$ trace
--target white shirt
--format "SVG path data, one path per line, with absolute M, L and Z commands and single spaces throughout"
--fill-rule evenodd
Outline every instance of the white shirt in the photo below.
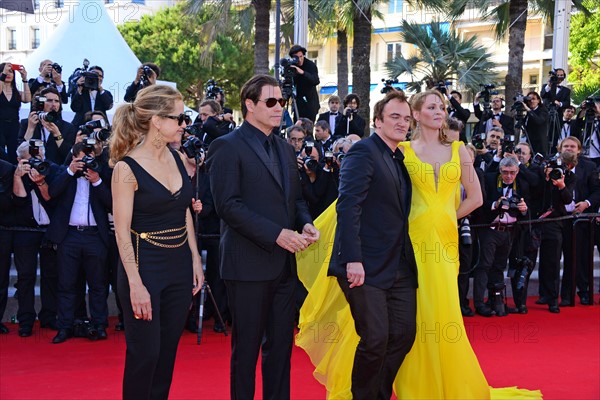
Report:
M 97 226 L 90 204 L 90 182 L 85 177 L 77 178 L 77 188 L 75 198 L 72 207 L 69 222 L 69 226 Z M 92 184 L 95 187 L 103 182 L 100 178 L 96 183 Z M 74 174 L 68 167 L 67 171 L 69 175 L 74 176 Z
M 36 193 L 33 189 L 31 192 L 32 200 L 32 207 L 33 215 L 38 225 L 48 225 L 50 222 L 49 216 L 43 206 L 41 205 Z

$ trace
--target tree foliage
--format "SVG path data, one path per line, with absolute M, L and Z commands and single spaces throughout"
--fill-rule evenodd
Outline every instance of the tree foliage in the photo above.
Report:
M 202 98 L 205 84 L 209 79 L 215 79 L 220 87 L 222 87 L 227 95 L 227 104 L 232 108 L 239 109 L 239 90 L 245 81 L 251 77 L 253 68 L 252 46 L 249 40 L 244 41 L 234 40 L 231 36 L 218 34 L 208 50 L 212 55 L 214 62 L 208 66 L 201 62 L 201 55 L 206 46 L 199 45 L 199 27 L 209 16 L 201 13 L 191 16 L 185 14 L 181 5 L 163 9 L 152 16 L 145 16 L 138 22 L 129 22 L 118 27 L 129 46 L 142 62 L 154 62 L 160 66 L 162 71 L 159 79 L 176 82 L 179 89 L 184 95 L 186 104 L 194 108 Z
M 583 2 L 587 9 L 591 11 L 591 15 L 588 16 L 581 12 L 575 14 L 571 17 L 570 34 L 570 41 L 569 45 L 570 55 L 569 63 L 571 67 L 571 72 L 569 76 L 569 81 L 573 83 L 573 90 L 572 95 L 574 103 L 579 103 L 588 96 L 600 89 L 600 0 L 589 0 Z
M 409 58 L 405 58 L 401 55 L 385 65 L 393 78 L 403 74 L 411 75 L 412 82 L 407 85 L 410 90 L 420 92 L 424 86 L 430 89 L 434 83 L 450 80 L 457 80 L 460 85 L 475 91 L 479 91 L 479 84 L 483 82 L 491 82 L 496 75 L 493 69 L 496 65 L 490 61 L 491 55 L 483 46 L 477 44 L 475 36 L 465 40 L 460 37 L 456 32 L 445 29 L 442 23 L 435 21 L 428 25 L 424 25 L 403 21 L 402 26 L 402 38 L 405 43 L 412 44 L 416 50 L 416 54 Z

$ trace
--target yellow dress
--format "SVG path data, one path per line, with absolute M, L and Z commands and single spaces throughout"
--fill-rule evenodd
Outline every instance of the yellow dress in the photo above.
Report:
M 437 189 L 433 167 L 419 160 L 408 142 L 403 142 L 406 166 L 412 182 L 412 199 L 409 220 L 409 232 L 414 249 L 418 269 L 417 310 L 417 334 L 412 349 L 406 357 L 395 380 L 394 389 L 398 399 L 459 399 L 542 398 L 541 392 L 514 388 L 493 389 L 489 387 L 467 337 L 459 305 L 457 282 L 459 264 L 456 213 L 461 174 L 459 150 L 461 142 L 452 143 L 452 159 L 440 167 Z M 351 374 L 355 349 L 359 340 L 347 302 L 335 278 L 326 276 L 336 223 L 335 203 L 314 222 L 321 233 L 321 240 L 306 251 L 297 256 L 299 276 L 309 293 L 300 312 L 300 329 L 295 342 L 307 352 L 315 366 L 314 377 L 325 386 L 329 399 L 351 399 Z

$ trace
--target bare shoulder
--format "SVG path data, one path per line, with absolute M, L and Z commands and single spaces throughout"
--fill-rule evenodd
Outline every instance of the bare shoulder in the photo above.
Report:
M 123 187 L 131 186 L 135 191 L 137 188 L 137 181 L 134 173 L 130 166 L 124 161 L 120 161 L 115 164 L 112 176 L 112 185 L 115 186 L 117 185 Z

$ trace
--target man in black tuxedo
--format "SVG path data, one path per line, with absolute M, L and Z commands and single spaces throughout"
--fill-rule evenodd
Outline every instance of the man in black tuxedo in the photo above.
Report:
M 494 160 L 499 164 L 501 157 L 502 141 L 504 138 L 504 132 L 501 127 L 493 126 L 487 134 L 485 140 L 485 147 L 481 149 L 477 149 L 474 165 L 478 167 L 485 172 Z
M 60 96 L 62 103 L 68 103 L 68 95 L 66 86 L 62 79 L 62 68 L 50 60 L 46 59 L 41 62 L 39 68 L 39 77 L 30 79 L 28 82 L 30 88 L 30 92 L 34 95 L 41 89 L 52 87 L 56 89 Z
M 312 122 L 314 122 L 320 107 L 318 94 L 316 88 L 320 81 L 318 74 L 318 69 L 315 63 L 306 57 L 307 49 L 299 45 L 293 45 L 289 51 L 289 56 L 299 59 L 297 65 L 292 65 L 291 68 L 295 69 L 296 73 L 294 80 L 296 88 L 296 101 L 298 113 L 294 118 L 297 120 L 302 117 L 307 118 Z
M 466 143 L 467 141 L 465 130 L 468 120 L 471 114 L 469 110 L 462 107 L 461 100 L 462 102 L 462 94 L 455 90 L 445 95 L 449 101 L 449 105 L 447 109 L 448 115 L 449 117 L 453 117 L 459 120 L 464 124 L 460 132 L 460 140 Z
M 526 94 L 530 100 L 522 103 L 526 113 L 524 126 L 527 132 L 527 139 L 533 150 L 533 153 L 540 153 L 543 155 L 547 155 L 549 151 L 548 122 L 548 111 L 542 103 L 540 97 L 536 92 L 532 91 Z
M 560 116 L 566 107 L 570 106 L 571 102 L 570 96 L 571 92 L 569 88 L 562 86 L 562 82 L 566 79 L 566 73 L 564 69 L 560 68 L 556 68 L 555 70 L 550 71 L 549 79 L 545 86 L 542 88 L 541 97 L 544 101 L 545 106 L 550 109 L 550 107 L 555 108 Z
M 75 139 L 77 130 L 73 125 L 59 118 L 57 121 L 51 122 L 39 117 L 37 111 L 32 111 L 28 118 L 21 121 L 19 136 L 19 142 L 28 141 L 31 139 L 40 139 L 44 141 L 45 153 L 46 159 L 56 164 L 62 165 L 70 151 Z M 39 97 L 44 97 L 45 101 L 37 107 L 43 107 L 44 113 L 55 112 L 59 112 L 59 117 L 62 110 L 59 92 L 54 87 L 49 87 L 39 92 Z
M 579 119 L 575 118 L 576 114 L 576 110 L 574 106 L 570 105 L 564 108 L 561 121 L 560 119 L 561 131 L 558 140 L 553 143 L 553 148 L 556 148 L 558 141 L 563 139 L 567 137 L 577 137 L 581 142 L 581 135 L 582 127 Z
M 147 62 L 138 67 L 134 81 L 127 87 L 125 92 L 124 99 L 127 102 L 133 102 L 136 98 L 139 91 L 145 87 L 156 84 L 156 79 L 160 76 L 161 70 L 159 66 L 151 62 Z
M 559 306 L 567 306 L 572 305 L 573 292 L 572 272 L 574 267 L 572 263 L 573 252 L 576 252 L 576 284 L 581 303 L 585 305 L 591 304 L 591 299 L 588 287 L 590 266 L 592 262 L 589 257 L 592 252 L 590 248 L 592 246 L 586 238 L 590 237 L 589 224 L 578 224 L 573 228 L 571 221 L 565 221 L 563 236 L 563 271 L 561 289 L 561 301 Z M 567 152 L 573 154 L 578 164 L 571 170 L 577 178 L 573 195 L 573 201 L 565 206 L 568 211 L 575 215 L 595 212 L 600 205 L 600 182 L 595 164 L 585 158 L 580 157 L 582 149 L 580 141 L 574 137 L 569 137 L 561 142 L 558 149 L 561 155 Z M 574 228 L 579 239 L 573 249 L 572 237 Z
M 99 173 L 90 169 L 84 169 L 84 164 L 81 160 L 84 155 L 85 143 L 76 143 L 72 149 L 74 157 L 68 168 L 52 181 L 48 189 L 50 197 L 56 201 L 56 206 L 47 231 L 47 238 L 57 245 L 58 275 L 58 324 L 59 330 L 52 342 L 56 344 L 64 342 L 73 335 L 73 325 L 78 297 L 77 279 L 80 272 L 84 271 L 89 289 L 90 312 L 92 317 L 92 325 L 97 335 L 89 338 L 105 339 L 108 314 L 106 298 L 108 287 L 108 274 L 106 263 L 109 241 L 108 211 L 113 207 L 109 182 L 102 179 Z
M 317 122 L 322 120 L 328 122 L 331 132 L 335 132 L 335 128 L 337 125 L 341 117 L 341 114 L 339 110 L 341 101 L 340 97 L 336 95 L 332 95 L 328 101 L 329 111 L 318 115 Z
M 392 392 L 392 384 L 405 356 L 413 346 L 416 330 L 416 300 L 417 272 L 413 249 L 408 233 L 408 220 L 411 198 L 410 178 L 403 162 L 404 156 L 397 147 L 398 143 L 406 138 L 411 118 L 411 109 L 403 93 L 391 90 L 374 108 L 375 134 L 353 145 L 344 160 L 342 166 L 337 214 L 337 227 L 328 274 L 336 277 L 348 301 L 360 340 L 356 349 L 352 374 L 352 394 L 354 399 L 390 399 Z
M 344 99 L 343 103 L 344 109 L 341 118 L 338 120 L 334 130 L 334 136 L 343 137 L 353 134 L 357 135 L 362 138 L 365 132 L 366 122 L 358 113 L 358 109 L 360 105 L 360 98 L 355 93 L 349 93 Z
M 241 103 L 244 122 L 238 129 L 213 141 L 209 150 L 210 183 L 216 210 L 221 220 L 221 277 L 225 280 L 232 318 L 231 399 L 254 399 L 256 365 L 259 352 L 262 348 L 263 397 L 275 400 L 290 398 L 290 363 L 294 326 L 294 292 L 297 274 L 294 253 L 302 250 L 319 238 L 319 233 L 314 226 L 302 196 L 296 160 L 293 150 L 284 140 L 271 134 L 272 129 L 279 126 L 282 115 L 284 102 L 277 80 L 268 75 L 256 75 L 245 83 L 241 91 Z
M 76 81 L 77 89 L 71 95 L 71 109 L 76 113 L 71 123 L 77 128 L 85 122 L 85 114 L 90 111 L 101 111 L 105 113 L 113 107 L 113 96 L 111 92 L 102 87 L 104 72 L 102 68 L 98 66 L 91 66 L 88 72 L 96 74 L 98 83 L 97 88 L 86 87 L 86 77 L 82 76 Z
M 332 134 L 329 124 L 325 121 L 321 120 L 316 122 L 314 129 L 315 143 L 315 147 L 319 153 L 319 158 L 322 159 L 325 157 L 325 152 L 332 151 L 334 143 L 336 139 Z
M 504 107 L 504 99 L 498 96 L 493 97 L 491 100 L 491 108 L 492 116 L 486 120 L 482 120 L 483 114 L 479 102 L 482 94 L 478 93 L 473 104 L 475 116 L 480 120 L 476 127 L 475 132 L 479 133 L 483 132 L 487 133 L 493 127 L 501 127 L 506 135 L 514 135 L 514 121 L 513 117 L 507 115 L 502 112 L 502 108 Z

